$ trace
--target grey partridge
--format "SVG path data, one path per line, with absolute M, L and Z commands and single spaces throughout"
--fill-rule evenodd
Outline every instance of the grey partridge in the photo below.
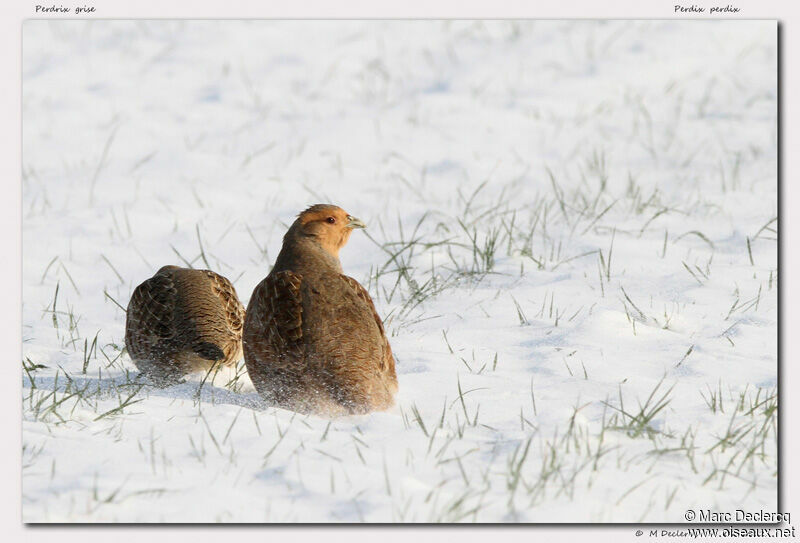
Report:
M 242 358 L 242 332 L 245 310 L 229 280 L 213 271 L 183 268 L 170 265 L 161 268 L 155 275 L 138 286 L 133 293 L 127 309 L 125 342 L 128 353 L 139 370 L 161 387 L 179 382 L 187 374 L 198 371 L 208 371 L 216 365 L 231 365 Z
M 259 393 L 272 404 L 299 412 L 333 416 L 388 409 L 398 388 L 393 355 L 382 322 L 366 289 L 354 279 L 343 274 L 338 254 L 355 228 L 365 228 L 365 224 L 336 206 L 317 204 L 300 213 L 285 235 L 282 248 L 270 273 L 255 288 L 248 305 L 243 334 L 243 349 L 248 374 Z

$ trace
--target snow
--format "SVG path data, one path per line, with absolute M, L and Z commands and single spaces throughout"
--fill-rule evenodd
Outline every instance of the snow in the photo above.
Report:
M 23 26 L 23 520 L 29 522 L 683 522 L 686 509 L 777 511 L 777 24 L 773 21 L 28 21 Z M 369 224 L 340 253 L 344 271 L 367 286 L 391 336 L 400 386 L 396 407 L 386 412 L 329 420 L 263 406 L 241 367 L 165 389 L 141 385 L 124 347 L 124 308 L 134 287 L 167 263 L 211 268 L 231 278 L 244 304 L 277 255 L 284 231 L 299 211 L 316 202 L 334 202 Z

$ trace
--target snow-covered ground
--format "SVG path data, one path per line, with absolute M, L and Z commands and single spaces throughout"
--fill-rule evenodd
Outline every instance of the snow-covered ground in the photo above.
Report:
M 685 509 L 777 510 L 777 74 L 775 21 L 657 21 L 335 22 L 201 21 L 26 21 L 23 32 L 23 517 L 26 522 L 437 522 L 683 522 Z M 285 228 L 302 208 L 317 202 L 334 202 L 370 224 L 341 253 L 344 270 L 368 287 L 392 337 L 400 386 L 396 407 L 387 412 L 330 421 L 261 405 L 242 366 L 201 383 L 202 375 L 167 390 L 141 385 L 124 348 L 124 308 L 134 287 L 167 263 L 209 267 L 232 279 L 244 304 L 277 255 Z

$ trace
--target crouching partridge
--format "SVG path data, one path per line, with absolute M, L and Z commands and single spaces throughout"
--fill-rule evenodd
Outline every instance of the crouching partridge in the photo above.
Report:
M 270 403 L 296 411 L 332 416 L 388 409 L 398 388 L 393 355 L 380 318 L 366 289 L 354 279 L 343 274 L 338 254 L 355 228 L 364 228 L 365 224 L 336 206 L 317 204 L 300 213 L 284 237 L 282 249 L 271 272 L 255 289 L 249 302 L 243 331 L 243 350 L 248 373 L 258 392 Z
M 133 293 L 127 309 L 125 342 L 128 353 L 139 370 L 161 387 L 177 383 L 187 374 L 198 371 L 209 371 L 215 364 L 230 365 L 242 358 L 242 330 L 245 312 L 233 286 L 228 279 L 209 270 L 188 269 L 170 265 L 162 267 L 155 275 L 138 286 Z

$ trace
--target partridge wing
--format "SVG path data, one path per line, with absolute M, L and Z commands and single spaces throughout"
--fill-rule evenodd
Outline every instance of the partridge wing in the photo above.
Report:
M 229 332 L 235 336 L 241 338 L 245 314 L 245 310 L 237 295 L 235 289 L 230 281 L 226 278 L 210 270 L 205 270 L 204 272 L 211 282 L 213 291 L 218 297 L 221 302 Z
M 153 351 L 163 348 L 174 340 L 177 334 L 175 323 L 175 310 L 177 302 L 177 290 L 172 278 L 167 275 L 158 274 L 139 285 L 134 291 L 127 309 L 126 324 L 126 344 L 130 355 L 135 358 L 148 358 L 154 355 Z
M 246 350 L 255 358 L 271 366 L 280 366 L 293 365 L 302 355 L 302 333 L 303 312 L 300 291 L 303 276 L 287 270 L 271 274 L 258 285 L 249 304 L 245 319 L 245 334 Z
M 383 345 L 383 355 L 381 361 L 381 371 L 389 369 L 394 373 L 394 361 L 390 344 L 386 336 L 382 321 L 368 292 L 360 283 L 351 277 L 344 275 L 340 275 L 352 290 L 367 306 L 370 310 L 380 333 Z

